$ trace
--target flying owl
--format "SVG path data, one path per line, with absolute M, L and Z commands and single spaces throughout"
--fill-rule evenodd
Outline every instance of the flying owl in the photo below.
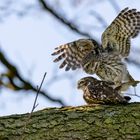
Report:
M 90 74 L 95 74 L 102 80 L 114 83 L 115 87 L 119 87 L 123 82 L 125 86 L 121 88 L 127 90 L 129 86 L 136 86 L 139 82 L 140 81 L 135 81 L 131 75 L 129 73 L 126 66 L 123 62 L 122 59 L 128 56 L 130 52 L 130 48 L 131 44 L 130 40 L 138 35 L 138 34 L 140 30 L 140 11 L 139 13 L 136 9 L 132 9 L 126 8 L 120 12 L 119 14 L 103 33 L 102 36 L 102 45 L 99 45 L 95 40 L 91 39 L 80 39 L 60 46 L 56 48 L 52 55 L 59 55 L 55 60 L 54 58 L 54 62 L 59 62 L 57 61 L 63 60 L 63 61 L 60 66 L 60 68 L 66 67 L 65 70 L 67 71 L 71 69 L 74 70 L 81 68 L 87 73 Z
M 85 77 L 79 80 L 77 86 L 77 88 L 82 90 L 83 92 L 83 97 L 87 104 L 120 104 L 118 103 L 123 104 L 128 103 L 128 102 L 131 98 L 128 96 L 124 96 L 124 97 L 119 94 L 117 90 L 112 88 L 112 84 L 114 83 L 103 81 L 101 81 L 89 76 L 90 77 Z

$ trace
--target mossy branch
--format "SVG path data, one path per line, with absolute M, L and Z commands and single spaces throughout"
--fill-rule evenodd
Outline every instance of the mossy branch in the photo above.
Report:
M 43 110 L 39 111 L 33 113 L 29 123 L 26 127 L 26 130 L 23 129 L 26 120 L 29 114 L 17 115 L 13 115 L 0 118 L 0 139 L 4 139 L 9 140 L 13 139 L 15 140 L 19 140 L 23 135 L 25 140 L 37 140 L 41 139 L 46 140 L 78 140 L 105 139 L 111 140 L 116 139 L 140 139 L 140 103 L 132 103 L 127 105 L 119 105 L 109 106 L 105 105 L 85 106 L 74 107 L 56 108 L 47 108 Z

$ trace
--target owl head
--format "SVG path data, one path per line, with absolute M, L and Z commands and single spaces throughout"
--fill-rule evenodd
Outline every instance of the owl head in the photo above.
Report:
M 92 83 L 96 82 L 97 81 L 94 77 L 88 76 L 89 77 L 85 77 L 79 80 L 77 84 L 77 88 L 80 89 L 84 89 L 84 88 Z

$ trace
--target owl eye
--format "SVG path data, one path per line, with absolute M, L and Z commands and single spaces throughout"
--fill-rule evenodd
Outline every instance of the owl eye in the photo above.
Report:
M 85 83 L 85 81 L 81 81 L 80 80 L 79 85 L 84 85 Z

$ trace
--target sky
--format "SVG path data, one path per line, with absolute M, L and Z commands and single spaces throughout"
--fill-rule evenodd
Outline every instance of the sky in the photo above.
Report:
M 1 47 L 4 52 L 11 62 L 18 67 L 23 76 L 28 79 L 34 83 L 34 85 L 39 85 L 45 72 L 47 72 L 47 76 L 43 85 L 43 90 L 47 89 L 53 98 L 54 97 L 59 98 L 69 105 L 75 106 L 80 105 L 84 105 L 85 103 L 82 97 L 82 92 L 76 89 L 76 84 L 77 80 L 86 75 L 80 70 L 79 70 L 72 75 L 75 76 L 75 80 L 72 82 L 66 79 L 62 79 L 55 82 L 48 88 L 46 84 L 53 75 L 54 68 L 57 69 L 59 64 L 56 64 L 52 62 L 54 58 L 51 55 L 55 47 L 60 45 L 83 37 L 71 31 L 65 27 L 57 21 L 49 14 L 42 12 L 36 12 L 28 15 L 21 18 L 14 15 L 10 16 L 0 23 L 0 41 Z M 14 114 L 26 113 L 31 111 L 35 96 L 32 92 L 15 92 L 8 89 L 2 89 L 0 96 L 0 116 Z M 102 12 L 108 24 L 114 19 L 117 14 L 106 0 L 100 4 L 96 5 L 94 10 L 98 12 Z M 64 1 L 63 5 L 62 10 L 65 11 L 66 16 L 71 20 L 78 16 L 78 12 L 80 13 L 85 5 L 90 9 L 93 6 L 89 6 L 88 2 L 84 1 L 84 3 L 77 8 L 72 9 L 68 1 Z M 128 6 L 129 7 L 136 8 L 140 11 L 140 4 L 138 0 L 133 1 L 131 0 L 124 0 L 118 2 L 120 9 L 122 9 Z M 59 105 L 51 102 L 39 96 L 37 101 L 39 104 L 36 109 L 37 110 L 42 109 L 48 107 L 59 107 Z M 133 77 L 140 80 L 139 69 L 133 66 L 129 66 L 128 68 Z M 81 20 L 76 21 L 81 23 L 85 20 L 84 23 L 88 24 L 88 20 L 84 18 L 86 16 L 81 14 Z M 99 39 L 104 29 L 99 32 L 96 32 L 94 35 Z M 134 44 L 140 44 L 140 35 L 135 39 Z M 67 74 L 63 69 L 62 70 L 58 70 L 59 75 Z M 132 96 L 133 101 L 139 101 L 140 99 Z M 62 0 L 59 0 L 60 4 L 59 6 L 62 6 Z M 133 88 L 132 88 L 127 92 L 133 92 Z M 3 71 L 3 69 L 0 65 L 0 71 Z M 68 72 L 68 74 L 72 74 L 72 72 Z M 53 0 L 52 3 L 55 1 Z

